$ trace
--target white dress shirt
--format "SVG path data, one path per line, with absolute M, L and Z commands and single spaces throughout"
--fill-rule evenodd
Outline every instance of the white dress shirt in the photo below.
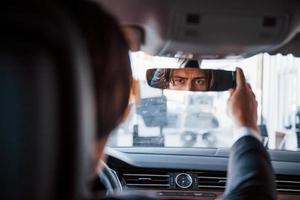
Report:
M 245 127 L 241 127 L 234 130 L 233 143 L 233 145 L 236 141 L 245 136 L 252 136 L 260 141 L 261 141 L 261 137 L 257 132 L 257 131 L 251 128 Z

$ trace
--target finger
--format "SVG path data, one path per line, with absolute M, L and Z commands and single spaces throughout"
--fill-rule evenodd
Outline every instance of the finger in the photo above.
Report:
M 251 92 L 254 98 L 256 99 L 256 96 L 254 92 L 253 91 Z
M 251 85 L 248 83 L 247 84 L 247 85 L 249 89 L 249 90 L 253 97 L 254 96 L 256 99 L 256 96 L 252 89 Z
M 237 88 L 241 88 L 246 86 L 246 80 L 243 72 L 242 69 L 237 67 L 236 69 L 237 73 L 236 77 L 237 87 Z
M 235 90 L 232 88 L 228 90 L 231 98 L 231 96 L 232 96 Z
M 252 91 L 252 88 L 250 84 L 248 82 L 247 85 Z

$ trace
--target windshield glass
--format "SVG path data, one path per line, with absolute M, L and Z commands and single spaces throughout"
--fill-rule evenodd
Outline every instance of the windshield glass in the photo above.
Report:
M 150 56 L 142 52 L 130 53 L 133 74 L 135 93 L 135 98 L 131 98 L 130 105 L 131 110 L 125 121 L 114 130 L 109 142 L 109 146 L 116 147 L 130 147 L 134 146 L 145 147 L 205 147 L 214 148 L 231 146 L 233 131 L 233 124 L 227 112 L 227 102 L 229 95 L 228 91 L 222 92 L 211 92 L 164 90 L 152 88 L 147 84 L 146 77 L 146 70 L 152 68 L 179 68 L 183 61 L 175 58 L 160 57 Z M 300 59 L 296 58 L 291 55 L 285 56 L 280 55 L 272 56 L 265 54 L 261 54 L 245 59 L 202 60 L 200 68 L 234 70 L 238 66 L 243 69 L 247 80 L 250 84 L 256 96 L 258 103 L 258 123 L 265 145 L 271 149 L 296 150 L 300 147 L 300 86 L 300 71 L 297 67 L 300 63 Z

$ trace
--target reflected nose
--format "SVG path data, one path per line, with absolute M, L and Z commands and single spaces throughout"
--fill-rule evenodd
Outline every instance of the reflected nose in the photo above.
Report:
M 187 81 L 185 85 L 184 90 L 191 91 L 193 89 L 193 85 L 191 81 Z

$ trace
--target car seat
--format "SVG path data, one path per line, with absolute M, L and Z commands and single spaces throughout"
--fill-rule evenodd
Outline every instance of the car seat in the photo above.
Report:
M 88 148 L 95 132 L 95 121 L 93 113 L 94 95 L 88 59 L 84 41 L 73 20 L 61 6 L 56 5 L 52 2 L 27 0 L 23 1 L 10 0 L 1 2 L 0 23 L 1 27 L 0 46 L 0 166 L 0 199 L 44 200 L 65 199 L 77 199 L 85 195 L 86 190 L 84 184 L 88 171 Z

